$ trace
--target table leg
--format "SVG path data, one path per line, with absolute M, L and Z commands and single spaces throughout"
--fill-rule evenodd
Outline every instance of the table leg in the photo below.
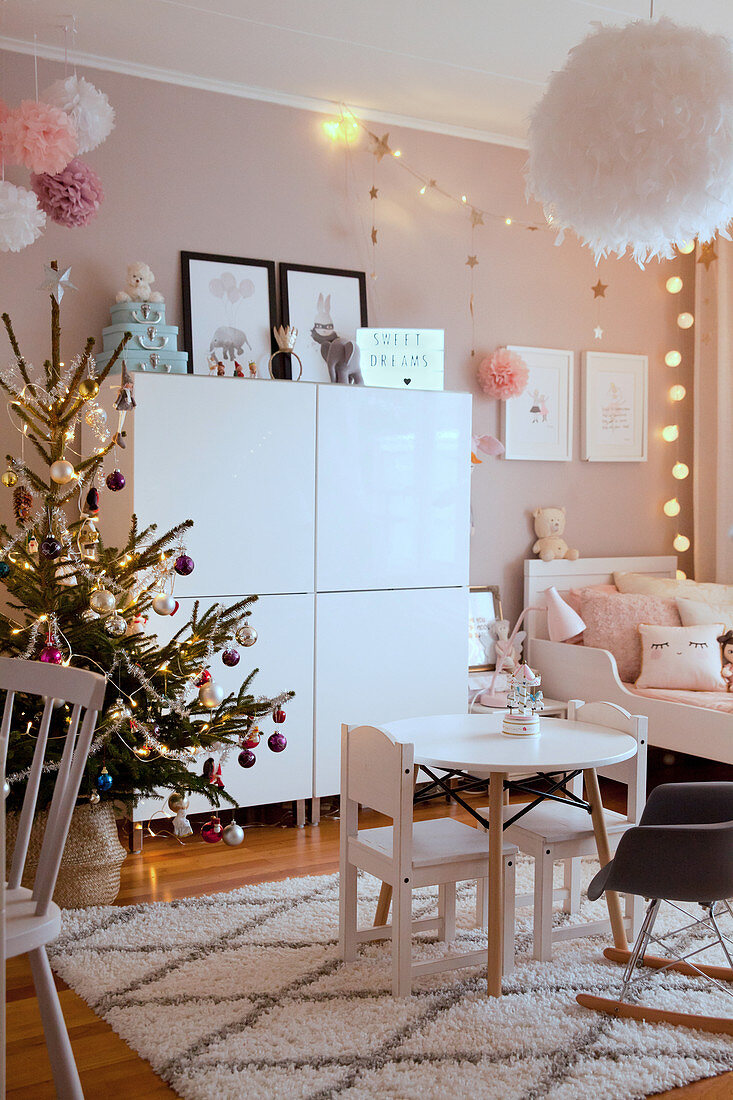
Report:
M 488 873 L 488 952 L 487 991 L 489 996 L 500 997 L 502 992 L 503 947 L 503 817 L 504 773 L 491 773 L 489 787 L 489 850 Z
M 611 857 L 597 775 L 595 769 L 585 769 L 583 773 L 586 790 L 586 796 L 591 807 L 592 817 L 598 855 L 601 868 L 609 862 Z M 615 947 L 622 950 L 628 950 L 628 944 L 621 907 L 619 895 L 614 891 L 606 891 L 605 896 L 612 929 Z

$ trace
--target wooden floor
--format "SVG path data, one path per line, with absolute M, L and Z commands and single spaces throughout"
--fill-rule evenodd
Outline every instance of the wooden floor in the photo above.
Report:
M 157 900 L 161 901 L 231 890 L 240 886 L 290 877 L 333 872 L 338 868 L 338 821 L 324 819 L 319 827 L 300 829 L 271 826 L 247 829 L 242 847 L 208 846 L 198 838 L 191 838 L 183 848 L 170 839 L 146 839 L 143 854 L 130 856 L 122 867 L 122 890 L 117 903 L 122 905 Z M 149 1100 L 176 1095 L 85 1003 L 57 979 L 62 1005 L 87 1100 Z M 8 962 L 7 1096 L 16 1100 L 45 1100 L 55 1095 L 30 973 L 23 957 Z M 663 1094 L 664 1100 L 729 1100 L 733 1094 L 733 1072 Z M 457 806 L 436 801 L 416 811 L 416 816 L 467 816 Z M 364 824 L 379 824 L 378 815 L 364 815 Z M 613 805 L 612 794 L 605 802 Z

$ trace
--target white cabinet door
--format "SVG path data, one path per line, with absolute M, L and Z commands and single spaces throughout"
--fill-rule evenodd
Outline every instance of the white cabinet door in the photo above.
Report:
M 258 805 L 312 797 L 313 723 L 313 595 L 266 595 L 255 604 L 250 621 L 258 631 L 257 644 L 247 649 L 237 646 L 242 657 L 238 666 L 227 669 L 217 653 L 211 665 L 212 678 L 229 691 L 237 690 L 252 667 L 261 669 L 252 686 L 253 694 L 271 696 L 283 690 L 294 690 L 297 696 L 285 706 L 286 722 L 276 727 L 269 716 L 259 723 L 264 738 L 256 752 L 257 762 L 251 769 L 242 769 L 237 762 L 238 751 L 234 748 L 222 764 L 222 773 L 226 788 L 241 806 Z M 171 618 L 161 618 L 154 624 L 159 638 L 170 637 L 190 613 L 191 600 L 181 600 L 180 610 Z M 161 797 L 142 800 L 134 812 L 134 820 L 147 820 L 154 811 L 164 807 L 167 793 L 161 792 Z M 289 744 L 281 754 L 272 753 L 267 746 L 267 738 L 276 728 L 285 733 Z M 203 795 L 191 795 L 190 813 L 207 811 L 211 806 Z M 205 756 L 200 755 L 194 767 L 201 772 Z M 218 763 L 222 754 L 212 753 Z
M 318 387 L 317 540 L 316 591 L 325 591 L 463 585 L 468 583 L 471 395 L 445 392 L 416 392 L 323 385 Z
M 464 588 L 445 589 L 330 593 L 316 595 L 316 682 L 314 794 L 319 797 L 338 793 L 340 785 L 340 724 L 378 724 L 392 719 L 446 713 L 462 713 L 466 709 L 468 590 Z
M 126 420 L 133 421 L 134 507 L 141 524 L 157 523 L 159 533 L 190 517 L 196 523 L 185 544 L 196 563 L 195 571 L 179 589 L 184 596 L 226 596 L 242 592 L 273 593 L 313 591 L 314 557 L 315 437 L 315 386 L 273 381 L 135 374 L 136 410 Z M 129 463 L 129 449 L 120 461 Z

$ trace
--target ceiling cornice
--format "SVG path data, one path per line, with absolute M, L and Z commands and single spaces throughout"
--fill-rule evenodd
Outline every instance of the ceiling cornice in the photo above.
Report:
M 75 51 L 68 55 L 68 61 L 81 67 L 87 67 L 248 99 L 256 100 L 318 113 L 332 114 L 338 111 L 340 106 L 337 102 L 204 77 L 155 66 L 148 66 L 95 54 Z M 380 111 L 349 102 L 349 107 L 362 119 L 390 126 L 395 126 L 520 149 L 527 149 L 527 140 L 466 127 Z M 67 56 L 63 48 L 0 35 L 0 49 L 41 57 L 48 60 L 64 62 Z

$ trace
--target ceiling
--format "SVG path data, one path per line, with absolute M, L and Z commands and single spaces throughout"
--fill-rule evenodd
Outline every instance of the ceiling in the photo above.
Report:
M 561 67 L 569 50 L 591 30 L 593 22 L 618 23 L 649 16 L 649 0 L 367 0 L 95 0 L 0 0 L 0 47 L 32 54 L 35 33 L 39 56 L 63 60 L 66 40 L 70 54 L 79 64 L 322 111 L 343 101 L 364 118 L 519 146 L 526 144 L 527 118 L 553 70 Z M 728 0 L 655 0 L 654 13 L 733 37 L 733 3 Z M 71 22 L 74 12 L 77 34 L 63 31 Z

